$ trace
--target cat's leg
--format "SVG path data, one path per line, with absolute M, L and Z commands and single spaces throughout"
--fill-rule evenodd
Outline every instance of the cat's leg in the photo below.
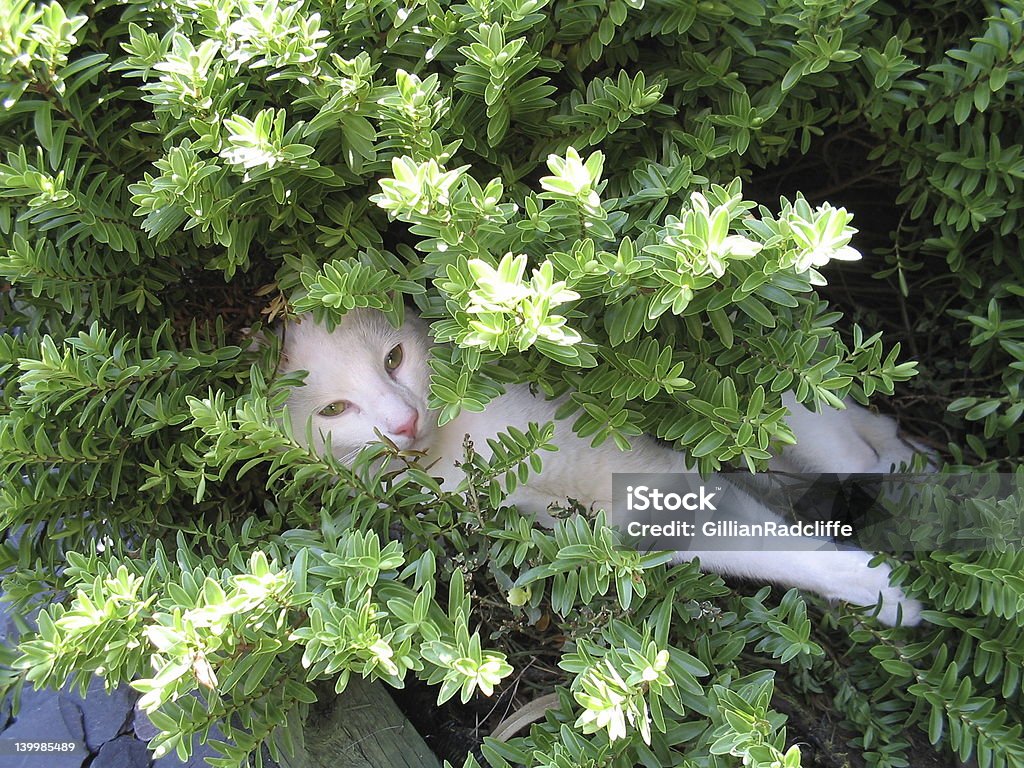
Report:
M 905 595 L 899 587 L 890 586 L 891 569 L 885 562 L 870 568 L 871 555 L 860 549 L 838 545 L 829 539 L 801 536 L 783 539 L 786 551 L 766 548 L 767 544 L 781 539 L 759 539 L 739 536 L 725 537 L 715 536 L 715 549 L 678 552 L 678 561 L 684 561 L 699 557 L 702 569 L 735 576 L 752 578 L 807 590 L 832 600 L 843 600 L 855 605 L 870 606 L 878 605 L 878 619 L 888 625 L 916 625 L 920 620 L 921 604 Z M 719 508 L 737 523 L 759 524 L 772 523 L 785 525 L 785 521 L 755 497 L 733 486 L 720 477 L 713 476 L 713 482 L 729 486 Z
M 791 392 L 783 395 L 783 404 L 791 411 L 787 421 L 797 440 L 796 444 L 784 448 L 780 455 L 770 460 L 769 468 L 776 471 L 834 473 L 886 473 L 899 469 L 901 465 L 909 465 L 916 453 L 927 452 L 920 446 L 916 446 L 900 437 L 896 421 L 890 417 L 874 413 L 850 400 L 846 401 L 846 410 L 826 408 L 819 413 L 813 412 L 795 400 Z
M 702 569 L 724 574 L 762 580 L 810 591 L 832 600 L 842 600 L 855 605 L 871 606 L 879 604 L 878 620 L 889 626 L 897 625 L 914 626 L 920 622 L 921 603 L 905 595 L 902 590 L 889 584 L 891 569 L 885 562 L 873 568 L 867 565 L 873 556 L 859 549 L 838 549 L 832 542 L 819 541 L 822 551 L 709 551 L 679 552 L 677 561 L 681 562 L 699 558 Z
M 831 600 L 843 600 L 856 605 L 879 606 L 878 619 L 886 625 L 916 625 L 920 620 L 921 604 L 888 582 L 892 569 L 885 563 L 869 568 L 872 555 L 860 549 L 839 546 L 829 539 L 806 537 L 787 537 L 785 551 L 763 550 L 764 542 L 756 539 L 715 537 L 717 549 L 677 552 L 676 562 L 700 558 L 701 569 L 795 587 L 816 593 Z M 607 453 L 607 463 L 599 461 L 594 464 L 610 469 L 608 483 L 597 482 L 602 473 L 581 472 L 576 475 L 590 478 L 595 484 L 589 489 L 581 489 L 579 498 L 593 498 L 595 508 L 612 510 L 613 504 L 610 482 L 610 472 L 687 472 L 680 454 L 645 440 L 637 440 L 631 453 Z M 786 521 L 758 500 L 718 476 L 713 476 L 706 482 L 729 487 L 728 507 L 719 507 L 738 523 L 760 524 L 771 522 L 784 525 Z
M 909 467 L 916 454 L 924 454 L 928 459 L 924 472 L 934 472 L 937 468 L 934 454 L 925 447 L 899 435 L 897 422 L 891 417 L 874 413 L 850 400 L 846 400 L 848 419 L 860 439 L 868 443 L 879 457 L 876 463 L 868 472 L 885 473 L 897 471 Z
M 878 620 L 889 626 L 897 625 L 912 626 L 919 624 L 922 605 L 917 600 L 907 597 L 899 587 L 890 585 L 891 567 L 883 562 L 874 567 L 869 566 L 872 555 L 860 549 L 840 546 L 831 540 L 808 537 L 786 537 L 786 551 L 761 549 L 758 540 L 745 537 L 715 537 L 717 550 L 693 550 L 677 552 L 675 562 L 683 562 L 699 558 L 702 570 L 794 587 L 815 593 L 831 600 L 842 600 L 858 606 L 879 606 Z M 737 522 L 755 524 L 771 522 L 785 524 L 784 520 L 758 501 L 738 491 L 729 497 L 733 502 L 728 507 Z M 596 501 L 596 508 L 612 509 L 612 500 Z M 739 497 L 745 501 L 741 506 L 734 503 Z M 714 476 L 714 483 L 723 483 L 722 479 Z
M 787 545 L 795 551 L 748 551 L 758 543 L 747 540 L 734 544 L 733 551 L 696 551 L 679 553 L 679 561 L 700 557 L 703 569 L 806 589 L 831 599 L 842 599 L 862 606 L 881 602 L 879 620 L 894 625 L 901 610 L 904 624 L 918 623 L 921 605 L 905 596 L 899 588 L 889 586 L 889 566 L 867 567 L 871 555 L 858 549 L 842 549 L 829 540 L 793 537 Z M 527 512 L 534 512 L 543 524 L 551 525 L 546 503 L 571 498 L 596 508 L 613 510 L 613 476 L 617 473 L 672 473 L 689 472 L 684 455 L 643 436 L 632 440 L 632 450 L 622 452 L 610 440 L 596 447 L 574 434 L 566 422 L 556 423 L 557 452 L 543 454 L 543 472 L 532 477 L 507 500 Z M 520 387 L 491 404 L 489 423 L 512 423 L 524 428 L 527 421 L 550 419 L 555 407 Z M 782 522 L 781 518 L 757 500 L 737 489 L 739 509 L 730 509 L 742 522 Z M 466 430 L 478 438 L 486 433 L 487 424 L 479 423 Z M 466 419 L 482 419 L 481 415 L 473 414 Z

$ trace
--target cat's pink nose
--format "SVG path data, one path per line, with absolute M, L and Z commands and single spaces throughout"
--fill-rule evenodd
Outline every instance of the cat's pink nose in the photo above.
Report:
M 417 429 L 418 417 L 418 412 L 413 410 L 408 418 L 407 418 L 392 431 L 396 435 L 402 435 L 411 438 L 415 438 Z

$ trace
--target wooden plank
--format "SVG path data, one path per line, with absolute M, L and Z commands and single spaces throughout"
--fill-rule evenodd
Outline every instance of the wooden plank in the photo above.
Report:
M 353 675 L 344 691 L 331 702 L 332 689 L 321 690 L 328 694 L 320 700 L 330 702 L 326 707 L 317 708 L 311 713 L 304 732 L 304 749 L 295 757 L 281 759 L 281 768 L 440 768 L 440 763 L 392 700 L 385 687 L 378 682 L 369 683 Z

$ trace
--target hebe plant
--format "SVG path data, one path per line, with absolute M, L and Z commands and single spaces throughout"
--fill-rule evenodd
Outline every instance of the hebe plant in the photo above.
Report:
M 498 624 L 528 635 L 553 622 L 564 632 L 558 706 L 525 736 L 483 747 L 491 766 L 797 766 L 801 754 L 781 712 L 829 720 L 869 766 L 906 766 L 923 740 L 984 768 L 1021 765 L 1022 557 L 1019 553 L 923 555 L 896 568 L 897 579 L 932 607 L 921 630 L 891 630 L 802 594 L 738 593 L 690 564 L 666 568 L 666 557 L 619 551 L 602 514 L 569 516 L 547 531 L 500 504 L 506 492 L 542 467 L 553 425 L 508 432 L 489 449 L 466 444 L 465 484 L 443 492 L 425 467 L 376 444 L 349 466 L 307 450 L 280 419 L 287 388 L 302 377 L 274 378 L 277 345 L 256 349 L 243 329 L 305 311 L 330 325 L 355 307 L 379 307 L 397 322 L 411 303 L 433 323 L 431 402 L 443 420 L 484 407 L 510 381 L 529 381 L 543 394 L 573 393 L 560 415 L 596 444 L 649 432 L 687 452 L 699 469 L 758 468 L 791 437 L 779 400 L 787 389 L 812 408 L 889 393 L 916 373 L 888 328 L 922 358 L 916 391 L 953 462 L 1012 471 L 1020 448 L 1024 354 L 1020 212 L 1024 204 L 1024 2 L 755 0 L 472 0 L 455 6 L 427 0 L 0 1 L 0 277 L 0 511 L 4 594 L 26 612 L 38 606 L 38 629 L 6 656 L 6 686 L 133 680 L 160 731 L 153 748 L 185 755 L 217 723 L 227 738 L 219 765 L 260 764 L 260 745 L 290 749 L 319 679 L 342 691 L 353 673 L 399 686 L 412 674 L 436 686 L 439 701 L 490 694 L 514 673 Z M 889 191 L 893 222 L 869 268 L 886 281 L 853 285 L 854 323 L 815 290 L 860 252 L 844 194 L 871 182 Z M 832 156 L 856 161 L 825 201 L 807 195 Z M 753 194 L 773 182 L 785 198 Z

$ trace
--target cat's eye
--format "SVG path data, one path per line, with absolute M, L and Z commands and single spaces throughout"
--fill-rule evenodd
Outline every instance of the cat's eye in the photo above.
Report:
M 403 349 L 401 344 L 399 344 L 390 351 L 385 359 L 385 368 L 389 373 L 393 372 L 401 365 L 403 358 Z
M 344 401 L 335 401 L 326 406 L 319 411 L 319 415 L 326 417 L 331 417 L 341 415 L 345 410 L 348 404 Z

